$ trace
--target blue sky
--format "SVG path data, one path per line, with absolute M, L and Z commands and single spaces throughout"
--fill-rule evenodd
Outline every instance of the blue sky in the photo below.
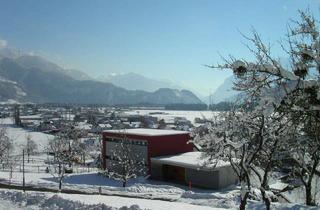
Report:
M 315 16 L 319 17 L 320 0 L 219 0 L 112 0 L 53 0 L 0 0 L 0 39 L 5 40 L 9 47 L 42 55 L 66 67 L 79 69 L 94 77 L 115 73 L 135 72 L 149 77 L 168 80 L 206 95 L 213 91 L 230 73 L 223 72 L 206 68 L 203 64 L 215 64 L 222 61 L 219 54 L 225 56 L 232 55 L 243 58 L 253 58 L 244 45 L 245 40 L 239 33 L 249 34 L 252 26 L 262 35 L 264 40 L 274 45 L 284 36 L 290 18 L 297 19 L 297 10 L 309 8 Z M 274 46 L 275 54 L 282 56 L 278 48 Z

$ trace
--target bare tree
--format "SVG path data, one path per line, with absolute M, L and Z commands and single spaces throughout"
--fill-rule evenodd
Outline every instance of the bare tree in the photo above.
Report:
M 81 138 L 82 134 L 81 130 L 77 129 L 72 124 L 67 126 L 64 132 L 70 140 L 70 143 L 69 152 L 72 156 L 73 160 L 71 161 L 79 162 L 77 163 L 81 162 L 84 164 L 85 164 L 87 153 L 89 152 L 89 148 Z
M 320 118 L 319 111 L 316 115 L 312 115 L 308 114 L 301 116 L 300 120 L 304 120 L 304 123 L 299 123 L 297 130 L 291 142 L 293 146 L 289 154 L 291 154 L 290 157 L 294 160 L 292 163 L 293 170 L 292 172 L 292 176 L 297 176 L 301 181 L 305 188 L 306 202 L 307 205 L 317 205 L 315 197 L 316 195 L 316 186 L 315 181 L 316 176 L 320 177 L 320 173 L 319 169 L 320 163 Z
M 12 141 L 7 135 L 7 128 L 5 127 L 0 127 L 0 161 L 2 164 L 6 164 L 9 163 L 10 155 L 11 154 L 13 149 L 13 145 Z
M 287 139 L 280 135 L 281 129 L 285 123 L 275 123 L 274 116 L 266 116 L 263 109 L 250 110 L 242 109 L 238 109 L 230 112 L 224 112 L 217 118 L 209 129 L 208 134 L 200 135 L 196 135 L 193 141 L 202 147 L 206 157 L 209 157 L 208 161 L 212 164 L 212 162 L 216 163 L 221 159 L 229 162 L 237 175 L 241 186 L 240 205 L 239 209 L 245 209 L 248 198 L 256 196 L 252 192 L 253 187 L 260 189 L 262 197 L 266 204 L 267 209 L 270 209 L 271 199 L 265 191 L 269 190 L 268 184 L 268 175 L 275 166 L 277 161 L 276 158 L 283 142 Z M 259 183 L 253 183 L 253 179 L 254 175 L 258 177 Z
M 262 124 L 262 131 L 260 134 L 260 141 L 259 143 L 261 146 L 257 154 L 257 157 L 254 161 L 255 168 L 260 170 L 253 170 L 259 181 L 258 189 L 260 189 L 261 195 L 264 202 L 266 206 L 266 209 L 270 209 L 272 201 L 277 200 L 275 194 L 270 190 L 269 183 L 270 175 L 273 171 L 279 169 L 282 165 L 283 157 L 283 153 L 290 146 L 289 144 L 291 135 L 295 132 L 295 125 L 282 115 L 277 113 L 267 117 L 265 115 L 260 119 L 264 119 Z M 272 197 L 269 195 L 273 195 Z
M 229 116 L 223 116 L 222 126 L 226 130 L 219 131 L 217 136 L 216 128 L 208 135 L 215 135 L 213 143 L 207 142 L 208 148 L 216 147 L 225 153 L 220 156 L 228 156 L 231 163 L 239 176 L 240 182 L 244 181 L 250 189 L 250 178 L 247 178 L 251 169 L 262 180 L 260 188 L 262 195 L 267 188 L 268 174 L 271 170 L 275 162 L 273 161 L 281 150 L 291 156 L 295 163 L 296 173 L 301 179 L 306 191 L 306 205 L 315 205 L 315 200 L 312 194 L 312 180 L 319 174 L 320 154 L 320 79 L 320 37 L 317 22 L 309 12 L 299 11 L 301 19 L 293 22 L 294 28 L 288 27 L 287 43 L 281 45 L 291 59 L 291 66 L 285 66 L 277 59 L 273 57 L 269 46 L 264 44 L 257 32 L 253 30 L 253 37 L 245 37 L 253 44 L 253 48 L 248 46 L 249 50 L 255 55 L 256 60 L 252 62 L 235 58 L 225 59 L 226 64 L 217 66 L 208 66 L 212 68 L 231 69 L 236 77 L 234 88 L 244 93 L 245 99 L 251 105 L 244 111 L 239 109 L 232 113 L 231 120 L 226 120 Z M 276 127 L 272 126 L 268 129 L 270 123 L 265 123 L 270 120 L 272 122 L 285 122 L 290 124 L 290 128 L 280 124 Z M 253 165 L 260 165 L 264 170 L 263 177 L 255 172 Z M 282 145 L 280 139 L 288 136 L 296 136 L 290 139 L 290 144 Z M 245 200 L 248 196 L 248 191 L 242 195 L 240 208 L 244 209 Z M 254 161 L 260 156 L 266 158 L 266 162 L 258 162 Z M 270 199 L 264 197 L 267 208 L 270 208 Z M 239 162 L 235 164 L 231 162 L 233 157 L 237 158 Z M 251 114 L 260 110 L 260 116 Z M 269 118 L 270 116 L 277 117 L 278 121 Z M 257 125 L 256 129 L 252 129 L 253 123 Z M 248 112 L 247 118 L 241 115 Z M 269 144 L 265 144 L 267 138 Z M 242 117 L 240 121 L 238 115 Z
M 209 129 L 209 133 L 203 136 L 194 138 L 194 142 L 202 147 L 205 155 L 209 157 L 208 161 L 217 164 L 220 159 L 224 160 L 229 161 L 234 171 L 238 177 L 241 187 L 240 204 L 239 209 L 245 209 L 250 193 L 252 187 L 251 182 L 251 172 L 250 168 L 252 168 L 254 156 L 254 150 L 249 150 L 249 148 L 252 148 L 253 141 L 251 141 L 249 133 L 250 132 L 245 125 L 244 120 L 244 113 L 232 111 L 227 113 L 223 113 L 219 118 L 219 121 L 215 121 L 213 125 Z
M 115 143 L 115 145 L 112 156 L 109 159 L 109 165 L 107 168 L 107 175 L 111 178 L 122 182 L 123 187 L 126 187 L 127 182 L 131 179 L 136 177 L 145 175 L 146 171 L 146 165 L 145 161 L 139 151 L 134 149 L 134 142 L 130 141 L 124 134 L 123 138 L 119 138 Z
M 27 142 L 26 143 L 25 148 L 24 148 L 27 154 L 28 158 L 27 160 L 29 164 L 30 156 L 31 155 L 32 155 L 36 154 L 38 150 L 38 146 L 34 140 L 32 138 L 30 134 L 27 134 L 26 137 Z
M 79 157 L 79 158 L 84 165 L 85 165 L 87 153 L 89 152 L 89 149 L 87 145 L 82 140 L 77 138 L 78 139 L 73 139 L 72 145 L 72 153 L 75 158 Z
M 59 189 L 61 192 L 63 180 L 66 176 L 66 172 L 71 165 L 72 163 L 72 156 L 69 150 L 70 146 L 70 141 L 68 137 L 62 134 L 59 134 L 59 135 L 49 142 L 48 151 L 51 154 L 53 154 L 53 160 L 51 161 L 50 168 L 49 170 L 52 175 L 58 179 L 59 185 Z
M 14 169 L 19 165 L 21 166 L 22 158 L 21 156 L 17 155 L 10 155 L 8 159 L 7 160 L 7 167 L 8 167 L 10 171 L 9 178 L 10 183 L 13 176 Z

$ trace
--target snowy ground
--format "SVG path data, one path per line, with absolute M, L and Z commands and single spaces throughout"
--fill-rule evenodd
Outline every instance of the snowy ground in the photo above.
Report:
M 215 191 L 203 190 L 194 188 L 191 193 L 186 186 L 176 185 L 169 183 L 150 180 L 142 178 L 130 180 L 126 188 L 122 187 L 120 182 L 109 179 L 97 173 L 97 171 L 87 172 L 87 168 L 78 168 L 78 173 L 72 174 L 65 178 L 63 185 L 63 189 L 70 189 L 77 190 L 88 193 L 98 193 L 100 186 L 102 194 L 113 195 L 107 197 L 96 195 L 80 195 L 75 197 L 72 195 L 63 195 L 64 198 L 76 201 L 86 202 L 88 204 L 97 204 L 100 202 L 110 202 L 119 203 L 113 207 L 121 207 L 120 205 L 138 204 L 144 208 L 149 209 L 199 209 L 222 208 L 237 209 L 238 193 L 239 191 L 236 186 L 222 191 Z M 38 171 L 37 167 L 32 167 L 40 163 L 31 161 L 25 164 L 26 171 L 25 178 L 26 184 L 31 186 L 51 188 L 52 189 L 58 189 L 58 181 L 50 174 L 44 171 L 45 165 Z M 23 175 L 20 171 L 20 166 L 17 166 L 11 175 L 10 170 L 0 170 L 0 182 L 5 183 L 10 183 L 16 185 L 21 185 Z M 187 208 L 191 204 L 197 207 Z M 130 196 L 135 198 L 126 198 L 122 196 Z M 41 158 L 45 161 L 45 156 Z M 147 198 L 142 200 L 137 198 Z M 155 200 L 146 200 L 148 199 L 157 199 Z
M 232 209 L 236 209 L 238 208 L 229 206 L 218 208 L 211 208 L 213 207 L 195 205 L 179 202 L 173 202 L 131 198 L 127 198 L 115 196 L 91 195 L 81 195 L 75 194 L 32 192 L 28 192 L 24 193 L 16 190 L 9 190 L 0 189 L 0 209 L 13 210 L 21 209 L 26 210 L 38 210 L 42 209 L 59 210 L 63 209 L 66 210 L 72 210 L 76 209 L 81 210 L 114 210 L 118 209 L 123 210 L 138 210 L 142 209 L 163 210 L 211 210 Z M 272 204 L 271 209 L 287 210 L 291 209 L 300 210 L 307 209 L 314 210 L 318 208 L 314 207 L 307 207 L 297 204 L 281 204 Z M 264 207 L 263 203 L 249 201 L 248 204 L 247 209 L 263 209 Z
M 195 196 L 187 192 L 187 187 L 161 182 L 143 179 L 139 179 L 131 180 L 126 188 L 121 187 L 121 183 L 102 176 L 98 174 L 97 169 L 85 168 L 77 166 L 73 169 L 75 173 L 69 176 L 64 180 L 63 187 L 65 189 L 79 190 L 84 192 L 97 193 L 100 187 L 103 194 L 132 196 L 141 198 L 160 199 L 177 202 L 168 202 L 166 208 L 169 209 L 168 204 L 173 205 L 175 209 L 179 209 L 178 206 L 181 206 L 180 210 L 193 203 L 204 206 L 200 209 L 205 209 L 209 206 L 214 207 L 219 207 L 220 204 L 216 206 L 206 202 L 207 198 L 211 192 L 198 191 L 205 194 L 205 199 L 200 199 L 198 194 L 195 195 L 196 199 L 191 198 Z M 45 172 L 47 166 L 45 161 L 49 158 L 44 152 L 50 140 L 54 137 L 40 132 L 34 132 L 15 127 L 11 119 L 8 118 L 3 120 L 1 126 L 6 126 L 7 128 L 8 135 L 13 141 L 15 148 L 15 155 L 21 157 L 17 159 L 14 165 L 13 170 L 0 168 L 0 181 L 4 183 L 9 183 L 17 185 L 22 185 L 22 169 L 21 148 L 26 142 L 27 135 L 30 135 L 38 145 L 41 153 L 39 155 L 30 157 L 30 162 L 25 161 L 25 180 L 27 185 L 57 189 L 58 189 L 58 184 L 57 179 L 50 174 Z M 165 206 L 165 204 L 159 204 L 160 200 L 147 200 L 144 208 L 155 208 L 155 206 Z M 121 203 L 132 203 L 136 202 L 133 198 L 128 202 L 126 198 L 110 197 L 117 201 L 122 198 Z M 86 200 L 91 203 L 97 195 L 90 195 L 91 199 Z M 70 195 L 65 195 L 70 199 L 76 200 L 80 197 L 75 198 Z M 218 200 L 215 194 L 212 198 Z M 230 197 L 234 197 L 231 192 Z M 198 192 L 196 188 L 194 192 Z M 120 207 L 118 204 L 116 207 Z M 83 200 L 84 198 L 79 199 Z
M 170 210 L 216 210 L 221 208 L 214 208 L 203 206 L 193 205 L 184 203 L 153 200 L 144 199 L 128 198 L 114 196 L 80 195 L 75 194 L 53 193 L 28 192 L 24 193 L 20 191 L 12 190 L 9 191 L 5 190 L 0 190 L 0 209 L 66 209 L 96 209 L 94 210 L 103 209 L 107 209 L 138 210 L 142 209 L 163 210 L 163 209 Z
M 30 135 L 31 139 L 35 141 L 38 145 L 38 148 L 39 152 L 43 152 L 46 150 L 48 143 L 53 137 L 54 136 L 50 135 L 40 132 L 34 132 L 26 130 L 25 129 L 14 126 L 12 118 L 5 118 L 0 120 L 0 126 L 8 128 L 7 129 L 7 134 L 9 138 L 13 140 L 14 146 L 14 153 L 17 154 L 21 154 L 22 149 L 26 144 L 27 140 L 27 136 Z
M 70 189 L 77 190 L 88 193 L 98 193 L 100 186 L 102 193 L 110 196 L 100 195 L 82 195 L 29 192 L 25 195 L 18 191 L 13 190 L 7 191 L 3 189 L 0 192 L 0 209 L 89 209 L 111 209 L 108 207 L 120 208 L 124 206 L 131 206 L 137 204 L 143 209 L 181 209 L 185 210 L 192 209 L 212 209 L 216 208 L 233 209 L 238 209 L 239 201 L 239 187 L 235 186 L 219 191 L 205 190 L 194 188 L 190 192 L 188 187 L 175 184 L 144 179 L 143 178 L 131 180 L 126 188 L 121 187 L 121 183 L 107 178 L 98 174 L 97 169 L 75 166 L 74 173 L 70 175 L 64 180 L 63 189 Z M 13 141 L 16 148 L 15 155 L 21 155 L 21 148 L 26 142 L 26 138 L 28 134 L 37 142 L 41 153 L 36 156 L 32 156 L 29 163 L 26 162 L 25 167 L 26 174 L 25 176 L 26 184 L 39 187 L 58 189 L 58 184 L 57 179 L 50 174 L 45 172 L 47 156 L 44 152 L 48 143 L 53 136 L 37 132 L 33 132 L 19 128 L 14 126 L 11 119 L 4 119 L 0 125 L 8 127 L 8 135 Z M 22 162 L 19 158 L 14 165 L 13 170 L 0 168 L 0 182 L 18 185 L 22 185 Z M 171 112 L 172 116 L 180 113 L 181 116 L 189 116 L 188 119 L 205 115 L 208 119 L 212 112 L 196 112 L 190 117 L 187 112 L 177 111 Z M 306 207 L 296 204 L 279 204 L 273 204 L 273 209 L 303 209 Z M 286 196 L 296 202 L 303 202 L 301 189 L 296 189 L 296 191 L 292 192 Z M 249 207 L 252 209 L 259 209 L 263 207 L 262 203 L 249 201 Z M 35 196 L 41 198 L 36 200 Z M 144 110 L 139 110 L 140 113 Z M 62 203 L 63 206 L 58 206 Z
M 110 206 L 119 208 L 123 206 L 129 206 L 137 204 L 143 209 L 216 209 L 220 208 L 227 209 L 238 209 L 239 201 L 239 187 L 235 186 L 222 190 L 217 191 L 198 189 L 195 188 L 190 191 L 184 186 L 175 185 L 168 183 L 142 179 L 131 180 L 126 188 L 121 187 L 121 183 L 112 180 L 97 174 L 97 172 L 74 174 L 66 178 L 63 185 L 63 189 L 73 189 L 88 193 L 95 193 L 95 195 L 90 195 L 58 194 L 61 198 L 77 202 L 83 202 L 92 205 L 103 203 Z M 41 186 L 58 189 L 57 180 L 49 174 L 43 173 L 26 173 L 26 183 L 39 187 Z M 304 206 L 296 204 L 289 204 L 273 203 L 273 209 L 291 209 L 291 207 L 297 209 L 305 209 Z M 13 174 L 12 183 L 21 185 L 22 175 L 19 171 Z M 250 201 L 249 204 L 253 209 L 259 209 L 263 207 L 263 203 Z M 8 175 L 8 172 L 1 172 L 0 176 L 3 180 Z M 98 191 L 101 186 L 101 193 L 107 195 L 97 195 Z M 44 193 L 44 194 L 52 197 L 55 193 Z

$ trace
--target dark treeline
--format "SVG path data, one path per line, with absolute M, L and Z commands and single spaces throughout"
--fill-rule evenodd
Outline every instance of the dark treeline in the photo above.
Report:
M 234 107 L 234 103 L 230 102 L 220 102 L 216 104 L 210 104 L 209 106 L 209 110 L 216 111 L 229 111 Z

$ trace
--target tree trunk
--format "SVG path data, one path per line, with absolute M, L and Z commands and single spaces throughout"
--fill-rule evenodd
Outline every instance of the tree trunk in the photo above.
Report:
M 262 187 L 260 189 L 262 196 L 264 202 L 266 207 L 266 210 L 270 210 L 270 206 L 271 204 L 270 200 L 266 195 L 265 189 Z
M 59 181 L 59 192 L 61 192 L 62 186 L 62 178 L 60 178 Z
M 126 185 L 126 181 L 123 181 L 123 186 L 125 189 Z
M 62 171 L 61 170 L 61 164 L 59 162 L 58 171 L 59 176 L 60 175 Z
M 306 195 L 306 205 L 311 206 L 315 206 L 316 204 L 315 205 L 315 200 L 313 199 L 312 190 L 311 184 L 307 184 L 305 187 Z
M 241 198 L 239 209 L 241 210 L 245 210 L 246 209 L 247 199 L 249 195 L 249 191 L 248 193 L 247 191 L 242 199 L 242 195 Z
M 85 167 L 85 160 L 86 162 L 85 158 L 85 154 L 83 154 L 83 164 Z

